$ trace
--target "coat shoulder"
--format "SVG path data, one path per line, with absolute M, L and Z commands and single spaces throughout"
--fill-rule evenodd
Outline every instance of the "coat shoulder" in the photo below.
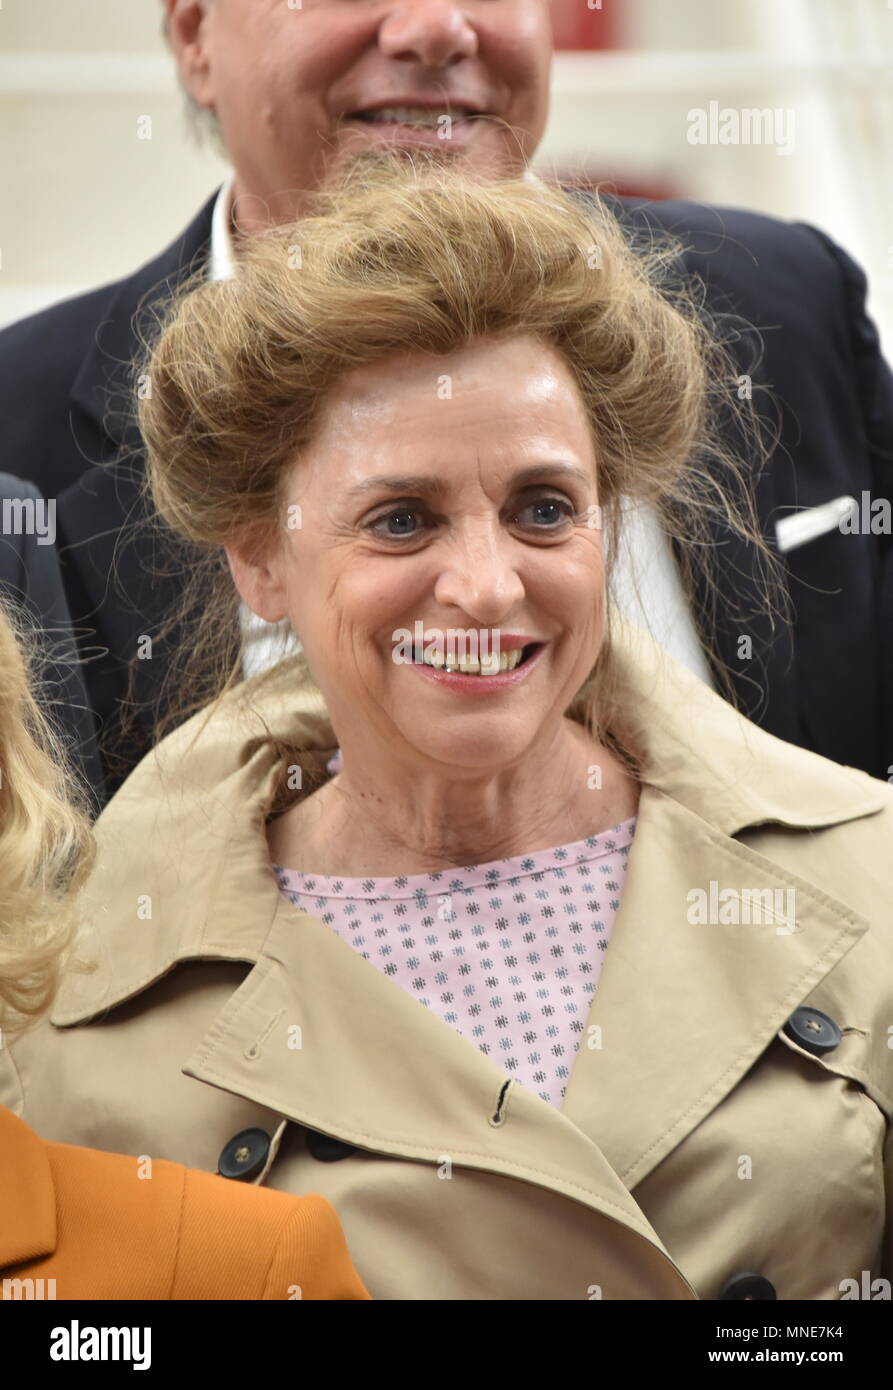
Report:
M 52 490 L 47 486 L 52 460 L 45 456 L 61 448 L 68 439 L 71 390 L 81 364 L 94 347 L 96 336 L 121 282 L 67 299 L 0 329 L 0 411 L 5 425 L 0 455 L 0 467 L 38 482 L 45 493 Z
M 893 1003 L 893 913 L 888 909 L 893 897 L 893 788 L 881 781 L 863 774 L 866 789 L 880 804 L 876 812 L 831 828 L 825 835 L 825 843 L 829 859 L 829 866 L 840 882 L 846 885 L 848 900 L 871 920 L 873 933 L 886 941 L 888 952 L 887 979 L 891 988 L 891 1003 Z M 852 769 L 846 769 L 855 777 L 859 775 Z
M 816 961 L 814 986 L 805 1002 L 822 1010 L 838 1022 L 845 1035 L 843 1046 L 828 1059 L 827 1066 L 863 1084 L 888 1116 L 893 1116 L 893 1057 L 889 1045 L 889 1028 L 893 1010 L 893 865 L 893 788 L 850 769 L 835 769 L 864 779 L 866 794 L 875 799 L 873 811 L 792 835 L 789 826 L 767 823 L 743 836 L 745 843 L 769 861 L 796 875 L 814 901 L 823 902 L 835 912 L 839 940 L 848 942 L 836 962 L 822 972 Z
M 297 1299 L 334 1300 L 365 1299 L 369 1296 L 351 1263 L 343 1231 L 333 1206 L 319 1194 L 299 1197 L 261 1187 L 244 1186 L 218 1176 L 185 1169 L 185 1196 L 181 1234 L 181 1252 L 174 1298 L 251 1297 L 272 1301 Z M 249 1222 L 253 1232 L 250 1261 L 246 1264 L 245 1244 L 240 1235 Z M 211 1264 L 220 1290 L 212 1295 L 207 1292 Z
M 285 742 L 312 755 L 314 749 L 333 751 L 334 735 L 321 694 L 310 676 L 305 657 L 299 652 L 283 660 L 275 668 L 240 683 L 167 734 L 135 767 L 96 823 L 99 833 L 122 820 L 130 821 L 135 810 L 154 814 L 164 801 L 166 815 L 170 815 L 172 796 L 184 804 L 223 789 L 230 778 L 240 773 L 262 748 Z
M 75 420 L 77 383 L 86 372 L 85 390 L 106 390 L 109 380 L 140 346 L 133 320 L 153 290 L 165 287 L 170 276 L 192 268 L 207 242 L 215 193 L 172 245 L 128 275 L 66 298 L 0 329 L 0 414 L 5 422 L 0 452 L 0 467 L 36 481 L 46 496 L 55 495 L 96 461 L 97 441 Z
M 725 256 L 737 258 L 757 272 L 761 258 L 782 257 L 786 262 L 806 256 L 806 270 L 825 273 L 834 270 L 834 259 L 829 253 L 830 239 L 808 224 L 788 221 L 763 213 L 733 206 L 700 203 L 692 200 L 679 199 L 639 202 L 628 199 L 617 199 L 620 221 L 632 230 L 662 232 L 680 242 L 682 247 L 703 256 Z
M 76 369 L 105 311 L 126 280 L 122 279 L 60 301 L 0 329 L 0 391 L 5 396 L 18 396 L 18 383 L 32 376 L 41 376 L 44 390 L 59 379 L 60 371 Z
M 196 902 L 183 916 L 183 863 L 194 862 L 193 893 L 200 881 L 211 884 L 210 866 L 224 853 L 259 854 L 258 824 L 277 791 L 284 766 L 298 765 L 307 779 L 322 775 L 336 742 L 322 696 L 308 672 L 303 652 L 294 654 L 269 671 L 241 683 L 168 734 L 137 765 L 101 813 L 95 827 L 98 855 L 84 892 L 85 912 L 98 939 L 94 944 L 113 953 L 106 963 L 111 975 L 119 975 L 122 958 L 132 953 L 133 882 L 139 881 L 153 902 L 152 930 L 162 955 L 182 948 L 185 938 L 200 932 L 203 914 Z M 69 971 L 65 988 L 80 994 L 89 984 Z M 133 959 L 152 956 L 146 947 Z M 61 1017 L 59 1002 L 52 1018 Z
M 785 221 L 769 215 L 735 207 L 703 204 L 688 200 L 640 202 L 625 199 L 618 214 L 636 246 L 670 240 L 680 248 L 680 271 L 703 280 L 708 290 L 708 307 L 715 311 L 736 313 L 758 328 L 774 328 L 783 321 L 786 336 L 802 329 L 806 349 L 815 345 L 808 340 L 818 317 L 837 319 L 851 311 L 851 291 L 846 272 L 856 267 L 828 236 L 806 223 Z
M 338 1217 L 330 1204 L 320 1196 L 300 1197 L 240 1184 L 144 1154 L 131 1156 L 57 1143 L 44 1143 L 21 1123 L 16 1127 L 32 1150 L 39 1145 L 48 1159 L 49 1183 L 42 1171 L 43 1186 L 51 1190 L 56 1215 L 54 1248 L 49 1251 L 45 1221 L 35 1244 L 46 1252 L 26 1265 L 17 1262 L 16 1275 L 54 1278 L 56 1298 L 77 1299 L 115 1298 L 213 1300 L 301 1298 L 324 1299 L 360 1299 L 369 1298 L 351 1263 Z M 33 1193 L 18 1192 L 18 1199 L 30 1210 Z

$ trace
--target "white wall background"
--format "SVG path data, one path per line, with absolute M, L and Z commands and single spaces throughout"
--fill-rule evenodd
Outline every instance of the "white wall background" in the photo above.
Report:
M 872 281 L 872 307 L 888 344 L 893 342 L 893 83 L 893 0 L 601 0 L 616 7 L 624 47 L 618 54 L 562 54 L 556 58 L 552 117 L 537 164 L 543 172 L 585 164 L 610 177 L 672 183 L 688 197 L 761 209 L 782 217 L 811 220 L 833 234 L 867 267 Z M 183 119 L 183 103 L 160 31 L 161 0 L 0 0 L 0 325 L 67 295 L 118 277 L 155 254 L 182 228 L 227 170 L 218 157 L 191 142 Z M 795 152 L 785 158 L 769 146 L 693 146 L 687 139 L 689 109 L 721 106 L 795 110 Z M 138 139 L 139 117 L 152 116 L 152 140 Z

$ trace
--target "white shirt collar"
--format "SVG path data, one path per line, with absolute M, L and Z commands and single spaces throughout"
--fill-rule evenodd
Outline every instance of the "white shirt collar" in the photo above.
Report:
M 232 232 L 231 216 L 233 187 L 235 178 L 234 173 L 222 186 L 216 199 L 212 213 L 209 257 L 208 262 L 208 279 L 213 280 L 231 279 L 235 271 L 235 256 Z M 525 180 L 542 184 L 540 180 L 528 167 L 523 176 Z
M 221 187 L 214 205 L 212 217 L 208 266 L 208 279 L 213 280 L 223 280 L 232 278 L 235 272 L 235 257 L 231 225 L 231 216 L 232 194 L 235 175 L 233 174 Z

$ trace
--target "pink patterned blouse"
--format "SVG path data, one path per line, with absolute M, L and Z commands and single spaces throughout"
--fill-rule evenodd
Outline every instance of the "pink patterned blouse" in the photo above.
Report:
M 561 1104 L 595 991 L 620 899 L 636 822 L 633 818 L 608 831 L 574 843 L 505 860 L 397 878 L 338 878 L 274 867 L 280 889 L 295 906 L 319 918 L 358 953 L 478 1047 L 511 1076 L 557 1106 Z

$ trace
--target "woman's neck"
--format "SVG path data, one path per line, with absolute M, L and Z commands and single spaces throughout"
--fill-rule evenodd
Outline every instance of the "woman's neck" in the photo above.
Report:
M 268 824 L 267 836 L 273 863 L 302 872 L 349 877 L 388 877 L 436 871 L 511 857 L 579 840 L 607 829 L 637 814 L 638 784 L 615 753 L 593 741 L 578 723 L 565 719 L 552 747 L 500 776 L 477 780 L 452 779 L 396 788 L 353 768 L 346 754 L 344 772 Z

